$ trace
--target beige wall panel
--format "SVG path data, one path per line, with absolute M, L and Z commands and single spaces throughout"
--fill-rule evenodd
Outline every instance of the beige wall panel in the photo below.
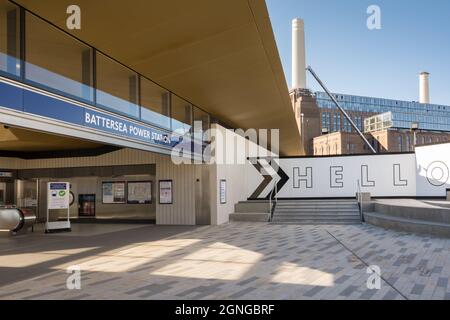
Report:
M 19 160 L 14 158 L 6 158 L 0 157 L 0 168 L 3 169 L 16 169 L 19 165 Z

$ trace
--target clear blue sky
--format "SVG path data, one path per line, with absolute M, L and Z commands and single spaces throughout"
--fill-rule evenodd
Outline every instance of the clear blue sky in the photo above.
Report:
M 418 74 L 422 71 L 430 72 L 431 103 L 450 105 L 450 0 L 273 0 L 266 0 L 288 84 L 291 84 L 291 20 L 297 16 L 305 20 L 307 65 L 311 65 L 332 92 L 415 101 L 419 100 L 419 88 Z M 366 24 L 368 16 L 366 9 L 373 4 L 378 5 L 381 9 L 382 29 L 370 31 Z M 314 80 L 308 75 L 308 86 L 314 90 L 320 90 Z

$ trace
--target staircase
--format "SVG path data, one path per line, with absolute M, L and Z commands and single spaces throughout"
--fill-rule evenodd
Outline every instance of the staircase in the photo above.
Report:
M 270 217 L 270 205 L 268 200 L 256 200 L 254 201 L 241 201 L 235 205 L 235 212 L 229 215 L 230 221 L 251 222 L 268 222 Z
M 358 204 L 356 200 L 288 200 L 284 201 L 278 201 L 275 210 L 272 223 L 277 224 L 288 224 L 311 225 L 338 225 L 361 224 L 361 219 Z

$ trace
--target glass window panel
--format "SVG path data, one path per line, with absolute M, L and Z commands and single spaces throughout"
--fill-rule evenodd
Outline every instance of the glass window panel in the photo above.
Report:
M 26 79 L 49 88 L 55 89 L 66 94 L 89 101 L 93 101 L 92 76 L 93 78 L 92 63 L 92 49 L 70 36 L 55 28 L 39 18 L 27 13 L 26 16 L 26 62 L 25 75 Z
M 170 93 L 149 80 L 141 77 L 141 119 L 144 121 L 149 122 L 163 128 L 170 129 Z
M 194 107 L 194 121 L 197 122 L 201 122 L 202 126 L 201 125 L 202 133 L 202 134 L 209 130 L 210 128 L 210 118 L 209 114 L 203 111 L 196 107 Z M 205 138 L 208 142 L 210 139 L 210 137 L 205 137 Z
M 192 108 L 191 104 L 175 95 L 172 95 L 172 106 L 171 110 L 172 122 L 172 131 L 176 132 L 181 135 L 183 135 L 190 132 L 192 124 Z
M 137 118 L 139 117 L 138 95 L 138 75 L 129 69 L 102 54 L 97 52 L 96 59 L 96 67 L 97 71 L 96 75 L 97 85 L 97 105 L 120 112 L 129 116 Z
M 0 71 L 16 76 L 20 76 L 20 12 L 18 7 L 5 0 L 0 0 Z

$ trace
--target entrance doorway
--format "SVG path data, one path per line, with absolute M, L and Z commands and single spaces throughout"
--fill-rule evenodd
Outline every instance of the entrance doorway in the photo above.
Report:
M 78 202 L 79 206 L 79 210 L 78 211 L 79 217 L 95 217 L 96 214 L 95 209 L 96 199 L 96 195 L 94 194 L 81 194 L 80 193 Z

